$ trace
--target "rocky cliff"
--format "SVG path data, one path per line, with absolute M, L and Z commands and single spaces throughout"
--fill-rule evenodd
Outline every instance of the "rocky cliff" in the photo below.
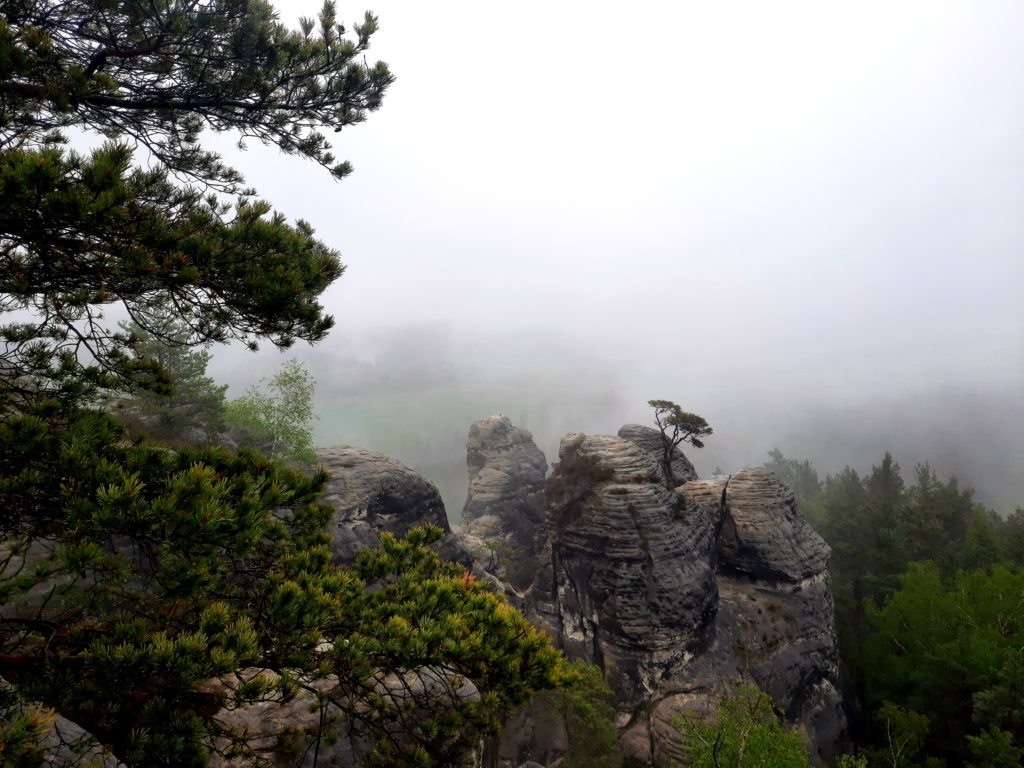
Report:
M 331 474 L 321 498 L 323 502 L 333 507 L 335 511 L 329 524 L 332 551 L 337 562 L 352 564 L 358 551 L 363 548 L 376 546 L 382 531 L 402 535 L 414 526 L 429 524 L 435 525 L 450 534 L 438 549 L 449 559 L 468 563 L 470 556 L 465 548 L 451 532 L 443 502 L 436 486 L 408 467 L 380 453 L 345 445 L 318 450 L 318 462 Z
M 712 708 L 715 701 L 740 685 L 752 682 L 770 693 L 789 719 L 805 731 L 816 762 L 829 762 L 846 744 L 846 723 L 840 691 L 831 597 L 826 572 L 829 548 L 802 517 L 788 488 L 775 476 L 758 468 L 701 480 L 681 451 L 672 457 L 673 477 L 686 481 L 673 490 L 666 487 L 658 431 L 629 424 L 615 436 L 567 435 L 560 446 L 559 461 L 546 487 L 545 542 L 534 581 L 524 598 L 528 616 L 549 632 L 567 654 L 599 665 L 616 696 L 623 747 L 631 766 L 668 766 L 682 758 L 681 745 L 671 720 L 682 711 Z M 522 491 L 515 471 L 505 470 L 500 488 L 487 495 L 487 514 L 512 531 Z M 522 734 L 536 730 L 528 718 L 504 737 L 492 765 L 518 766 L 512 755 L 557 753 L 557 744 L 535 745 L 524 753 Z M 500 455 L 511 427 L 504 419 L 499 430 L 475 428 L 470 437 L 471 479 L 475 456 L 489 456 L 488 435 L 502 435 L 494 455 Z M 517 450 L 526 450 L 519 435 Z
M 519 591 L 528 587 L 536 574 L 540 555 L 546 543 L 544 524 L 544 489 L 547 464 L 545 456 L 535 445 L 530 432 L 512 425 L 507 417 L 493 416 L 475 422 L 471 425 L 467 444 L 467 463 L 470 477 L 467 500 L 463 509 L 463 526 L 465 531 L 483 541 L 495 554 L 494 569 L 498 577 L 508 582 Z
M 464 527 L 448 537 L 449 551 L 491 579 L 571 656 L 598 664 L 615 695 L 622 745 L 628 765 L 668 767 L 682 758 L 681 743 L 671 721 L 680 711 L 712 709 L 716 700 L 748 682 L 767 690 L 789 719 L 805 731 L 816 762 L 830 762 L 847 741 L 827 572 L 828 547 L 803 518 L 789 489 L 774 475 L 756 468 L 701 480 L 681 451 L 672 457 L 673 478 L 686 481 L 672 490 L 666 486 L 658 431 L 629 424 L 615 436 L 566 435 L 561 444 L 558 464 L 545 486 L 545 459 L 528 434 L 500 416 L 474 422 L 466 449 L 471 488 L 464 510 Z M 401 532 L 424 521 L 447 526 L 437 489 L 407 468 L 379 454 L 342 446 L 320 454 L 333 476 L 324 498 L 338 509 L 331 527 L 338 559 L 348 561 L 359 547 L 373 544 L 380 529 Z M 502 740 L 488 750 L 488 765 L 513 768 L 527 759 L 558 763 L 567 748 L 565 724 L 541 722 L 527 710 L 512 720 Z
M 676 494 L 664 486 L 658 463 L 634 442 L 620 437 L 569 435 L 561 443 L 558 467 L 549 484 L 547 529 L 551 540 L 552 584 L 536 584 L 536 591 L 554 589 L 549 599 L 558 610 L 551 619 L 559 642 L 571 656 L 584 658 L 601 667 L 622 708 L 632 710 L 659 690 L 662 680 L 682 674 L 702 642 L 717 602 L 714 526 L 702 506 L 682 507 Z

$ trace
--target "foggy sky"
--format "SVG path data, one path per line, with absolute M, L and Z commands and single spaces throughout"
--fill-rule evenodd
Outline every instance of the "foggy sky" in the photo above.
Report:
M 310 220 L 321 238 L 341 251 L 348 270 L 325 297 L 340 330 L 304 359 L 374 359 L 373 339 L 426 327 L 460 369 L 483 359 L 515 369 L 540 366 L 554 379 L 561 363 L 585 390 L 615 389 L 624 411 L 609 415 L 607 430 L 643 415 L 646 398 L 668 398 L 731 427 L 738 454 L 761 455 L 770 436 L 799 432 L 812 411 L 831 425 L 876 403 L 927 402 L 954 393 L 956 402 L 976 401 L 971 412 L 917 417 L 905 429 L 931 435 L 945 418 L 956 424 L 976 417 L 990 391 L 1007 403 L 1024 383 L 1024 56 L 1024 5 L 1017 3 L 774 3 L 414 2 L 374 2 L 381 25 L 370 54 L 387 61 L 398 78 L 377 114 L 335 136 L 336 155 L 354 162 L 356 173 L 339 183 L 311 164 L 259 147 L 224 151 L 262 195 L 289 216 Z M 317 2 L 277 0 L 283 22 L 316 13 Z M 358 21 L 365 5 L 339 3 L 339 18 Z M 900 424 L 889 424 L 890 443 L 900 442 Z M 243 376 L 222 361 L 220 374 Z

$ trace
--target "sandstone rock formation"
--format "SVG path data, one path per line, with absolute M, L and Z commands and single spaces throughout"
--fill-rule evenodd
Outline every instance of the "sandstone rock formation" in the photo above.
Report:
M 352 564 L 359 549 L 376 546 L 380 533 L 386 531 L 400 536 L 416 525 L 433 524 L 450 533 L 444 505 L 436 486 L 408 467 L 380 453 L 345 445 L 318 450 L 317 459 L 331 473 L 321 500 L 335 509 L 329 527 L 332 551 L 337 562 Z M 464 550 L 450 537 L 441 547 L 442 553 L 452 559 L 467 560 Z
M 526 597 L 532 619 L 549 631 L 567 654 L 599 664 L 616 695 L 624 751 L 631 766 L 669 766 L 683 758 L 681 741 L 671 721 L 680 711 L 713 709 L 714 702 L 743 683 L 753 683 L 770 693 L 787 717 L 805 731 L 816 762 L 831 762 L 847 739 L 834 631 L 833 608 L 826 570 L 829 549 L 801 515 L 788 488 L 773 474 L 757 468 L 701 480 L 676 457 L 680 475 L 693 478 L 671 491 L 665 487 L 655 430 L 630 426 L 617 437 L 570 434 L 562 441 L 559 464 L 548 484 L 547 513 L 550 563 Z
M 658 467 L 658 471 L 664 476 L 663 458 L 664 454 L 662 434 L 659 430 L 638 424 L 627 424 L 619 429 L 618 436 L 635 444 L 653 458 Z M 675 484 L 696 480 L 698 476 L 693 465 L 680 449 L 673 449 L 671 464 L 672 474 Z
M 702 507 L 682 508 L 675 494 L 664 486 L 658 465 L 647 452 L 628 439 L 606 436 L 589 437 L 581 434 L 564 437 L 559 451 L 560 462 L 548 487 L 548 528 L 551 539 L 554 599 L 557 606 L 556 634 L 568 654 L 600 665 L 622 708 L 631 710 L 657 691 L 662 680 L 682 673 L 707 628 L 718 598 L 714 580 L 714 539 L 712 522 Z
M 233 750 L 231 741 L 223 737 L 215 740 L 209 768 L 239 768 L 252 764 L 245 751 L 268 765 L 284 768 L 357 768 L 364 765 L 379 738 L 401 745 L 413 738 L 426 738 L 419 728 L 424 714 L 441 701 L 475 701 L 481 696 L 475 685 L 464 677 L 444 668 L 423 667 L 401 673 L 379 673 L 366 681 L 365 693 L 378 698 L 374 710 L 394 713 L 394 719 L 348 715 L 349 710 L 368 712 L 349 692 L 342 690 L 334 676 L 304 682 L 292 698 L 285 700 L 277 693 L 272 693 L 253 703 L 217 712 L 218 723 L 236 736 Z M 202 688 L 210 692 L 223 693 L 259 676 L 275 684 L 279 676 L 268 670 L 250 668 L 241 670 L 228 678 L 207 681 Z
M 562 440 L 557 468 L 544 485 L 545 459 L 528 434 L 500 416 L 474 422 L 469 440 L 470 489 L 464 512 L 465 528 L 449 537 L 449 550 L 492 580 L 571 656 L 597 663 L 615 694 L 622 745 L 629 765 L 666 767 L 683 759 L 682 745 L 672 720 L 680 711 L 713 709 L 715 701 L 749 682 L 767 691 L 791 721 L 806 732 L 815 762 L 828 763 L 846 746 L 847 737 L 827 571 L 828 547 L 802 517 L 789 490 L 776 476 L 757 468 L 701 479 L 681 451 L 672 459 L 677 488 L 667 489 L 661 462 L 661 433 L 640 425 L 626 425 L 617 436 L 568 435 Z M 445 526 L 443 506 L 433 486 L 405 467 L 381 455 L 342 446 L 320 454 L 334 476 L 324 498 L 338 509 L 331 530 L 339 560 L 349 561 L 359 547 L 372 545 L 381 529 L 399 533 L 423 521 Z M 566 753 L 565 722 L 536 717 L 528 708 L 511 720 L 502 739 L 489 746 L 484 766 L 514 768 L 527 759 L 556 765 Z
M 547 464 L 545 456 L 535 445 L 529 431 L 515 426 L 505 416 L 493 416 L 476 421 L 471 425 L 467 445 L 467 462 L 470 476 L 468 495 L 463 511 L 463 526 L 465 531 L 485 542 L 495 553 L 495 575 L 508 582 L 519 591 L 528 587 L 537 572 L 538 560 L 546 542 L 544 523 L 544 487 Z

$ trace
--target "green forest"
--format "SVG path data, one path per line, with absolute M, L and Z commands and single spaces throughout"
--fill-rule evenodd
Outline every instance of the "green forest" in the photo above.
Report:
M 907 484 L 897 463 L 889 453 L 865 475 L 850 468 L 821 480 L 810 461 L 790 459 L 775 448 L 766 464 L 793 488 L 801 508 L 832 548 L 830 570 L 841 654 L 860 707 L 858 741 L 869 764 L 881 766 L 1017 766 L 1024 754 L 1024 708 L 1021 647 L 1024 625 L 1024 509 L 1003 517 L 973 501 L 973 490 L 961 487 L 955 478 L 941 479 L 927 465 L 917 466 Z

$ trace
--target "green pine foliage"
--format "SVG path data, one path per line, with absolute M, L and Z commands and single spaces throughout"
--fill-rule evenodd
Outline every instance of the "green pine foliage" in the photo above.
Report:
M 1024 748 L 1024 722 L 1021 718 L 1022 653 L 1020 644 L 1024 634 L 1024 570 L 995 566 L 984 570 L 962 571 L 945 580 L 935 563 L 918 563 L 901 577 L 901 586 L 879 609 L 869 602 L 866 614 L 871 631 L 862 646 L 859 661 L 865 673 L 866 703 L 897 701 L 941 727 L 930 733 L 927 746 L 930 753 L 961 761 L 967 759 L 968 737 L 985 740 L 1005 740 L 1012 749 Z M 985 734 L 993 727 L 997 734 Z
M 832 548 L 830 567 L 840 649 L 865 713 L 863 755 L 872 766 L 917 766 L 943 762 L 954 765 L 1014 765 L 1024 745 L 1024 657 L 1019 649 L 1024 638 L 1024 614 L 1019 610 L 1024 589 L 1020 510 L 1004 519 L 974 501 L 972 490 L 961 488 L 955 478 L 942 481 L 928 465 L 917 466 L 908 486 L 896 461 L 888 454 L 865 477 L 848 468 L 814 486 L 810 463 L 786 459 L 776 450 L 769 465 L 807 482 L 794 483 L 802 507 L 807 497 L 823 511 L 818 527 Z
M 702 448 L 704 444 L 700 438 L 712 435 L 714 431 L 703 417 L 693 413 L 682 411 L 681 407 L 672 401 L 656 399 L 648 401 L 648 405 L 654 409 L 655 422 L 661 433 L 663 448 L 662 465 L 666 479 L 666 483 L 670 489 L 674 488 L 676 480 L 673 476 L 672 465 L 673 454 L 679 445 L 686 442 L 697 448 Z
M 440 561 L 428 546 L 441 535 L 436 529 L 414 531 L 402 542 L 385 534 L 379 550 L 364 552 L 355 571 L 333 565 L 324 528 L 331 510 L 314 502 L 325 478 L 290 471 L 256 453 L 215 448 L 169 448 L 124 440 L 122 430 L 106 415 L 84 412 L 62 426 L 51 421 L 58 410 L 42 406 L 0 421 L 0 492 L 11 507 L 0 523 L 5 561 L 0 595 L 0 676 L 10 682 L 19 700 L 38 702 L 84 726 L 129 766 L 202 766 L 212 739 L 228 739 L 245 756 L 245 742 L 218 724 L 217 709 L 247 703 L 269 693 L 267 683 L 212 693 L 204 681 L 230 678 L 239 668 L 256 667 L 277 673 L 274 693 L 286 698 L 330 674 L 338 678 L 331 698 L 341 711 L 365 724 L 379 739 L 376 765 L 444 765 L 496 728 L 502 713 L 524 701 L 536 689 L 559 685 L 568 680 L 549 641 L 504 601 L 475 582 L 462 567 Z M 440 668 L 475 684 L 479 698 L 427 701 L 411 732 L 385 725 L 408 720 L 408 714 L 375 692 L 373 682 L 385 673 Z M 11 742 L 27 728 L 22 720 L 8 719 L 0 727 L 0 741 Z M 52 477 L 65 478 L 55 493 Z
M 0 760 L 5 765 L 37 762 L 43 732 L 58 714 L 92 732 L 126 766 L 203 766 L 212 747 L 241 764 L 261 764 L 244 734 L 228 728 L 217 712 L 269 698 L 282 703 L 304 693 L 347 717 L 376 745 L 370 761 L 378 765 L 453 765 L 532 691 L 569 682 L 548 639 L 458 566 L 440 561 L 430 548 L 441 531 L 420 529 L 401 542 L 388 536 L 352 570 L 333 565 L 325 528 L 331 511 L 316 502 L 325 476 L 292 471 L 256 451 L 157 443 L 131 436 L 108 415 L 91 410 L 103 394 L 129 395 L 146 419 L 207 420 L 223 394 L 203 376 L 203 345 L 232 339 L 287 347 L 297 340 L 320 341 L 333 324 L 319 297 L 343 271 L 339 258 L 302 220 L 290 222 L 246 188 L 240 174 L 202 144 L 204 130 L 227 131 L 315 162 L 339 179 L 351 168 L 334 157 L 325 136 L 361 121 L 379 106 L 392 78 L 386 66 L 366 59 L 377 24 L 372 14 L 346 29 L 331 2 L 291 31 L 264 0 L 185 2 L 5 0 L 0 9 L 0 312 L 11 313 L 0 328 Z M 308 441 L 277 427 L 308 427 L 302 398 L 287 411 L 270 395 L 275 409 L 253 409 L 270 426 L 271 452 L 301 450 Z M 385 697 L 378 688 L 387 676 L 422 675 L 455 692 L 472 686 L 473 696 Z M 64 133 L 73 129 L 103 140 L 90 151 L 69 151 Z M 311 380 L 291 369 L 279 395 L 311 392 Z M 135 324 L 124 329 L 107 325 L 112 308 Z M 268 672 L 236 683 L 242 668 Z
M 0 196 L 5 201 L 0 223 L 0 311 L 31 311 L 33 320 L 15 319 L 0 327 L 0 356 L 7 393 L 30 398 L 41 391 L 73 398 L 89 387 L 139 385 L 159 378 L 159 367 L 126 353 L 127 335 L 104 324 L 104 308 L 121 305 L 141 325 L 152 330 L 157 312 L 169 306 L 189 329 L 189 344 L 235 338 L 254 344 L 263 337 L 280 346 L 321 339 L 333 323 L 319 302 L 319 296 L 343 271 L 337 252 L 315 239 L 312 228 L 302 220 L 290 224 L 245 186 L 241 175 L 200 143 L 204 130 L 232 131 L 318 163 L 339 179 L 352 169 L 335 159 L 324 133 L 358 123 L 379 106 L 392 78 L 384 63 L 369 64 L 365 57 L 378 24 L 371 14 L 347 30 L 328 1 L 316 22 L 304 19 L 296 32 L 279 23 L 271 6 L 262 0 L 219 0 L 213 3 L 10 0 L 0 8 Z M 105 145 L 84 154 L 65 149 L 63 129 L 84 129 L 107 138 Z M 148 167 L 136 165 L 143 152 Z
M 536 695 L 531 703 L 538 718 L 557 716 L 565 723 L 568 739 L 568 753 L 560 764 L 566 768 L 618 768 L 623 765 L 623 756 L 618 744 L 619 734 L 614 722 L 613 693 L 604 681 L 600 668 L 581 660 L 574 660 L 567 665 L 574 678 L 571 684 L 563 688 L 542 691 Z

